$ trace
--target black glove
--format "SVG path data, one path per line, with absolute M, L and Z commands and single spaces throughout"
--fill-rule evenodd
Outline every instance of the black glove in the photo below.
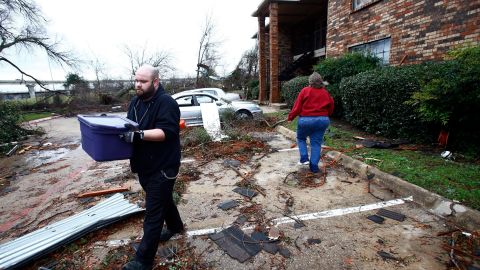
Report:
M 144 134 L 142 130 L 138 131 L 129 131 L 119 135 L 121 139 L 128 143 L 138 142 L 139 141 L 143 140 L 144 136 Z

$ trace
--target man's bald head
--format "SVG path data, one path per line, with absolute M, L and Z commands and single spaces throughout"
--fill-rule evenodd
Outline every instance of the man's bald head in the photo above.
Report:
M 158 69 L 157 69 L 151 65 L 147 64 L 144 64 L 137 69 L 136 74 L 141 74 L 145 76 L 149 76 L 152 80 L 155 79 L 159 79 L 159 73 Z
M 159 71 L 151 65 L 146 64 L 141 66 L 137 69 L 135 75 L 135 86 L 136 94 L 142 99 L 147 100 L 151 98 L 154 94 L 159 85 Z

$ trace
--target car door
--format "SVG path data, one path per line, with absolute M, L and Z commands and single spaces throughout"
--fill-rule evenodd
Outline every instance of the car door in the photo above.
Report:
M 201 113 L 199 104 L 195 101 L 195 96 L 192 94 L 188 95 L 183 95 L 175 98 L 176 102 L 178 103 L 181 114 L 181 118 L 184 119 L 187 126 L 195 126 L 202 125 Z

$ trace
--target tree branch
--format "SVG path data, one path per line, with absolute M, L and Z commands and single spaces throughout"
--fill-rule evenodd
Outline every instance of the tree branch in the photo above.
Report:
M 52 92 L 54 91 L 50 89 L 45 87 L 43 82 L 42 82 L 31 75 L 25 72 L 12 62 L 4 57 L 0 57 L 0 61 L 4 61 L 8 63 L 16 69 L 23 75 L 28 77 L 32 79 L 43 89 L 50 92 Z

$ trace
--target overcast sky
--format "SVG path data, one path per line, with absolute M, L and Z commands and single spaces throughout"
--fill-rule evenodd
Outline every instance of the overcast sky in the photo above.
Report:
M 97 59 L 105 63 L 106 74 L 111 78 L 128 78 L 128 59 L 122 50 L 124 45 L 141 49 L 145 44 L 149 50 L 159 49 L 169 51 L 174 58 L 172 62 L 177 71 L 176 75 L 180 77 L 195 74 L 197 55 L 202 26 L 207 15 L 211 14 L 216 26 L 216 37 L 223 42 L 220 48 L 223 66 L 216 70 L 221 75 L 231 72 L 240 59 L 242 53 L 255 45 L 255 40 L 250 38 L 257 32 L 257 19 L 251 16 L 262 0 L 175 0 L 169 1 L 145 0 L 36 0 L 49 22 L 47 28 L 51 36 L 62 40 L 62 46 L 75 52 L 78 57 L 85 61 Z M 8 56 L 27 72 L 43 80 L 63 80 L 68 70 L 64 70 L 48 60 L 45 53 L 41 51 L 30 52 L 10 50 Z M 0 79 L 20 79 L 20 74 L 0 61 Z M 88 79 L 94 79 L 93 69 L 85 64 L 78 73 Z

